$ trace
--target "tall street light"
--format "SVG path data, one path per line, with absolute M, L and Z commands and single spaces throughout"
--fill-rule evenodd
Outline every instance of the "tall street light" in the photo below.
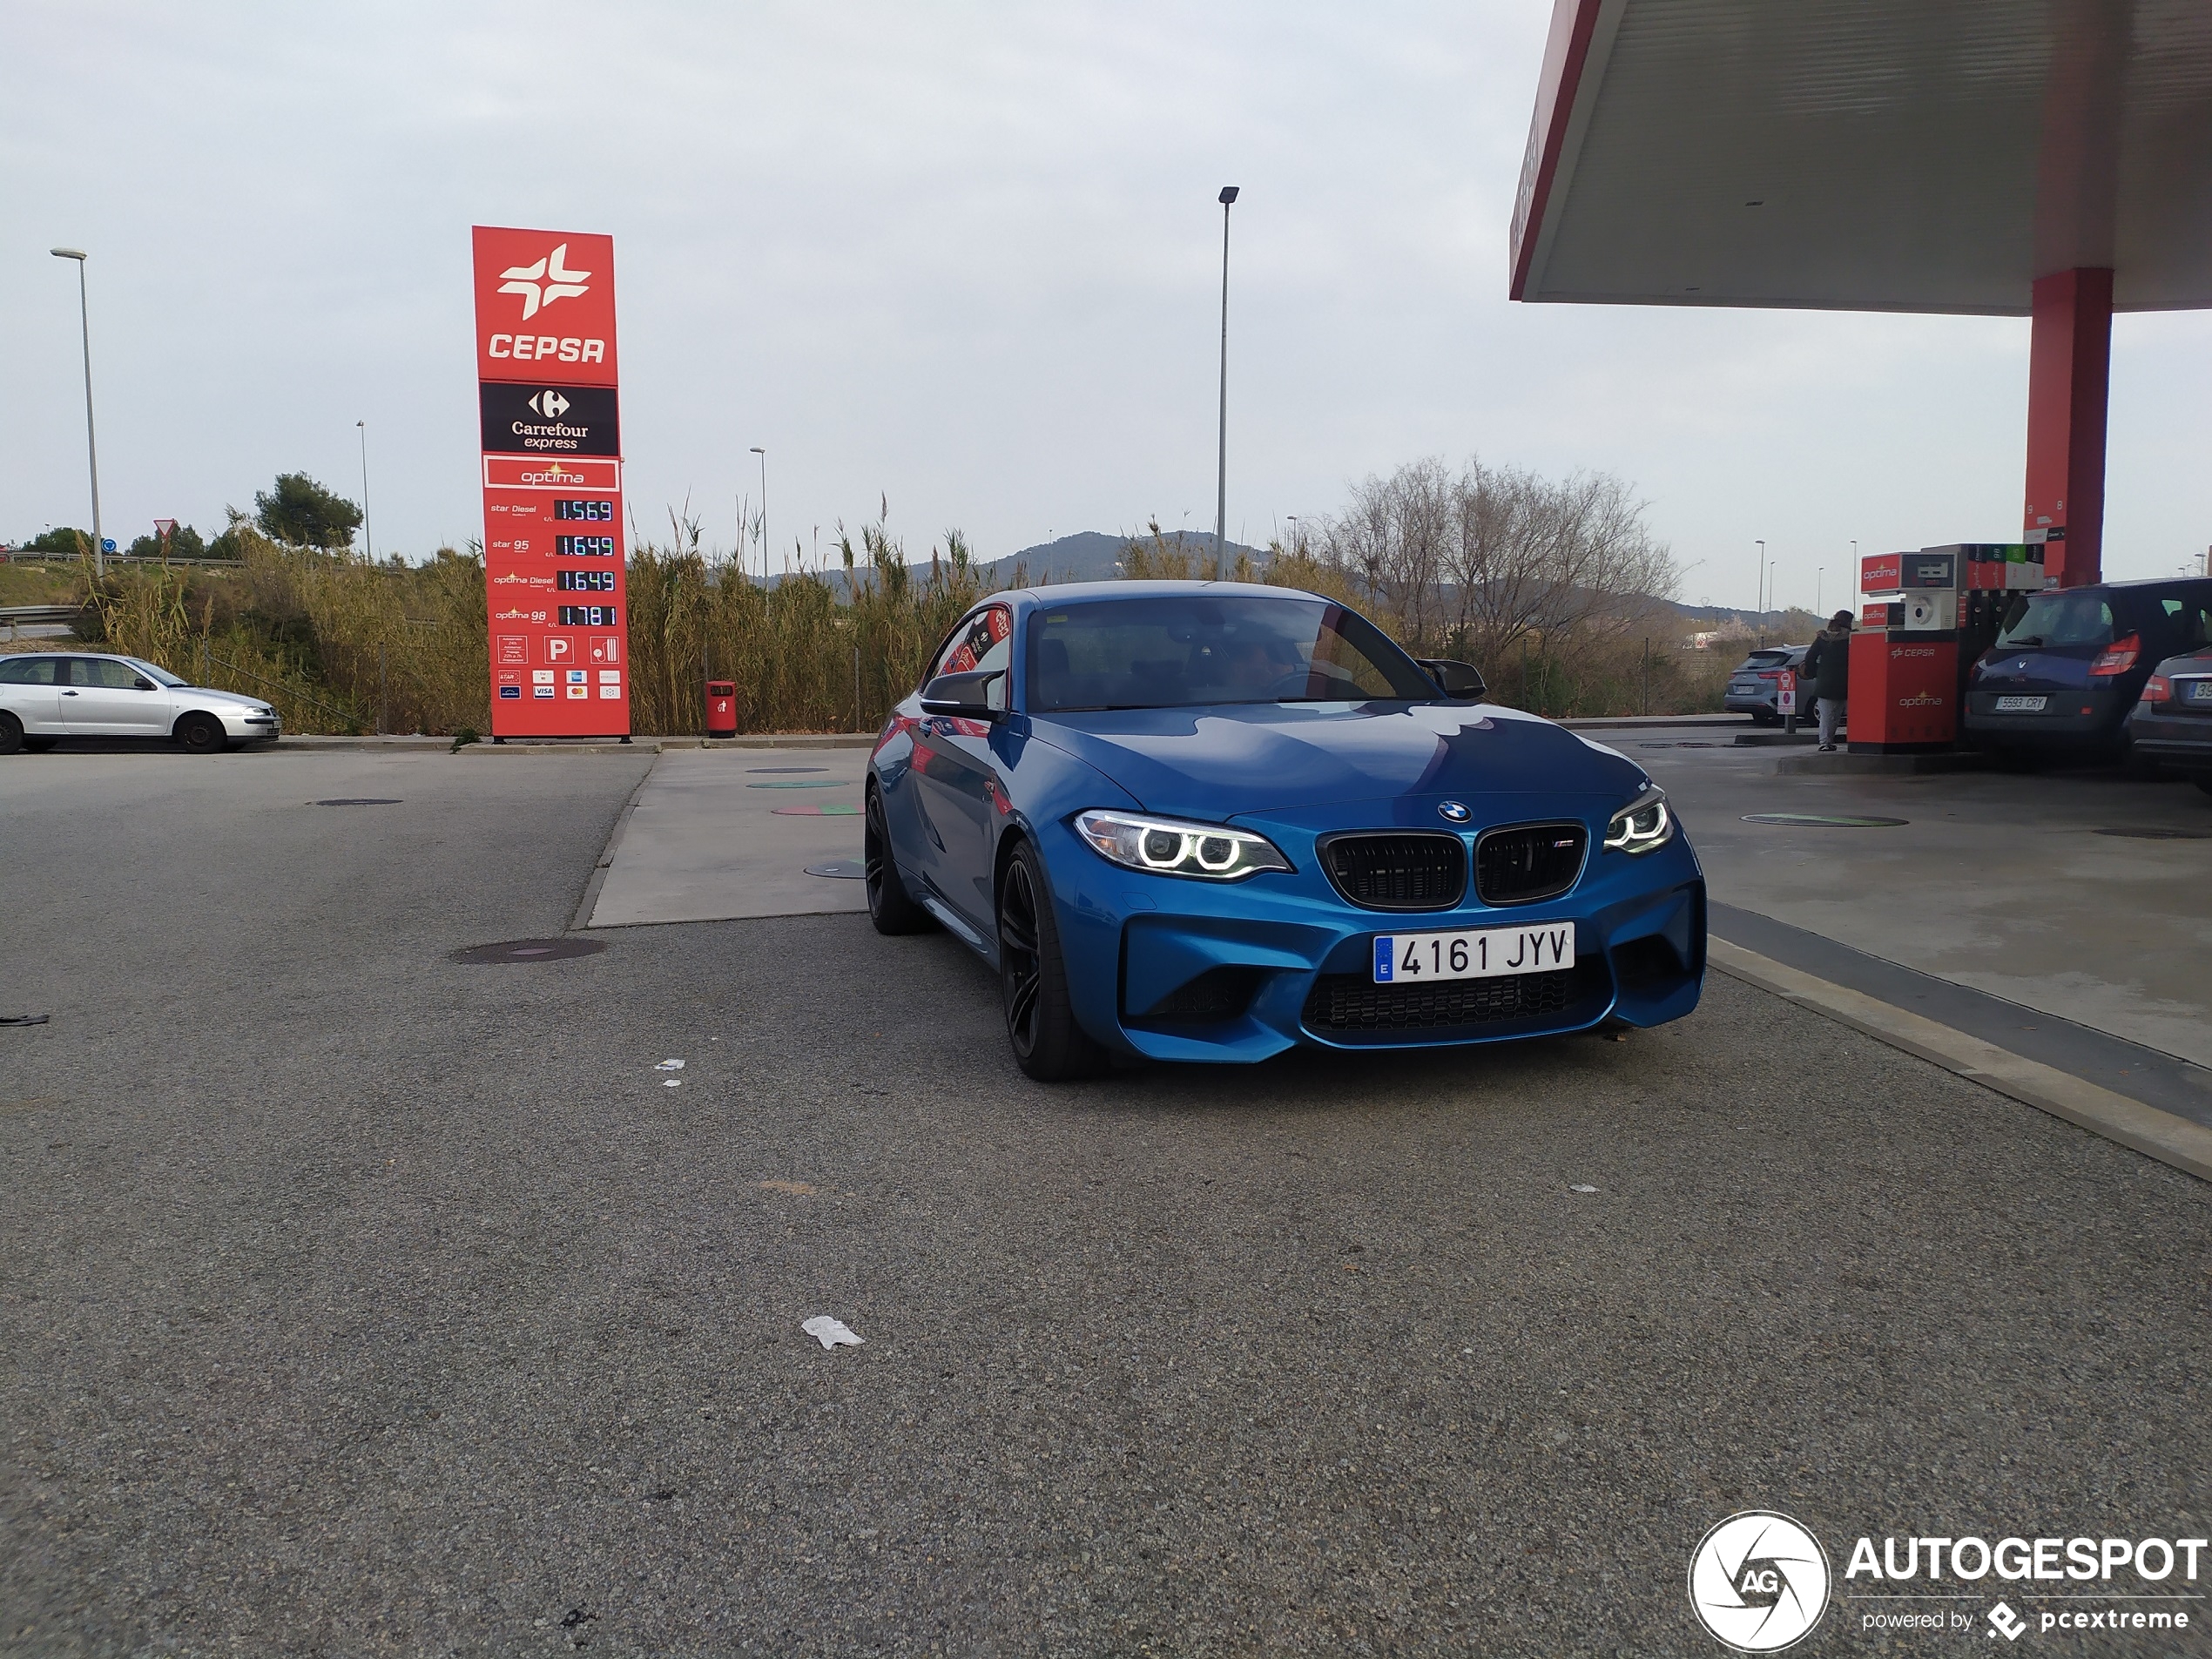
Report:
M 768 579 L 768 554 L 765 447 L 752 447 L 750 452 L 760 457 L 759 464 L 762 505 L 760 515 L 761 538 L 763 551 L 763 579 L 765 587 Z
M 1760 615 L 1764 615 L 1765 597 L 1764 583 L 1767 565 L 1764 540 L 1757 540 L 1755 544 L 1759 550 L 1755 586 L 1755 604 Z
M 1217 464 L 1217 496 L 1216 547 L 1216 573 L 1217 577 L 1224 555 L 1225 535 L 1225 476 L 1227 315 L 1230 238 L 1230 208 L 1239 194 L 1238 186 L 1225 186 L 1217 198 L 1224 208 L 1224 254 L 1223 258 L 1220 367 L 1219 441 Z
M 96 576 L 104 576 L 105 550 L 98 479 L 96 439 L 94 430 L 92 394 L 89 347 L 89 309 L 85 278 L 86 252 L 71 248 L 57 247 L 50 250 L 53 256 L 78 262 L 80 281 L 80 317 L 82 332 L 87 411 L 88 453 L 91 488 L 93 551 Z
M 374 563 L 373 536 L 369 516 L 369 492 L 368 472 L 366 451 L 366 421 L 362 420 L 356 422 L 361 433 L 361 454 L 363 484 L 363 525 L 365 547 L 369 562 Z

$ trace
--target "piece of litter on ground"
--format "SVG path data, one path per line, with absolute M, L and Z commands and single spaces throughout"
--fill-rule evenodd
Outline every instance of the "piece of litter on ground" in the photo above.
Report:
M 677 1058 L 670 1058 L 658 1063 L 653 1069 L 661 1071 L 678 1071 L 685 1068 L 685 1061 Z
M 663 1080 L 663 1087 L 673 1089 L 682 1086 L 682 1079 L 671 1077 Z
M 1600 1189 L 1593 1185 L 1582 1184 L 1571 1184 L 1568 1190 L 1573 1192 L 1580 1194 L 1588 1194 L 1599 1192 Z
M 815 1338 L 826 1351 L 845 1345 L 858 1346 L 863 1345 L 863 1340 L 836 1318 L 826 1315 L 817 1315 L 803 1322 L 800 1328 L 805 1333 Z
M 30 1026 L 48 1023 L 50 1015 L 44 1014 L 13 1016 L 0 1016 L 0 1026 Z
M 795 1196 L 816 1196 L 819 1189 L 805 1182 L 775 1179 L 762 1181 L 757 1184 L 761 1188 Z

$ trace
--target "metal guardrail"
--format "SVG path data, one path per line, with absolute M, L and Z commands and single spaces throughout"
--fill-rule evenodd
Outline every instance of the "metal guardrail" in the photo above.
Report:
M 21 625 L 61 624 L 71 623 L 80 613 L 81 607 L 72 604 L 0 607 L 0 624 L 4 624 L 9 639 L 19 638 L 18 630 Z

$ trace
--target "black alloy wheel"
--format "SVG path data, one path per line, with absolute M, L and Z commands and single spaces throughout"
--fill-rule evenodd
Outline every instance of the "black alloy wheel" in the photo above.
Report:
M 1008 1035 L 1019 1067 L 1034 1080 L 1056 1082 L 1097 1075 L 1108 1067 L 1107 1052 L 1083 1032 L 1072 1013 L 1056 927 L 1039 857 L 1032 846 L 1024 841 L 1015 848 L 1001 882 L 999 907 L 999 938 L 1003 1002 Z
M 914 901 L 897 871 L 879 790 L 872 787 L 867 792 L 864 823 L 863 867 L 865 892 L 872 923 L 880 934 L 894 936 L 926 932 L 936 924 L 927 910 Z
M 196 754 L 212 754 L 223 752 L 227 746 L 227 734 L 220 721 L 210 715 L 194 714 L 185 717 L 175 727 L 175 736 L 187 752 Z
M 24 733 L 21 722 L 13 713 L 0 710 L 0 755 L 13 754 L 24 746 Z

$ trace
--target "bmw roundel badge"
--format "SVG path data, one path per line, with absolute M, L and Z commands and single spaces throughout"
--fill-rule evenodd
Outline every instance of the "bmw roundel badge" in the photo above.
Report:
M 1471 811 L 1466 805 L 1456 801 L 1446 801 L 1440 804 L 1438 809 L 1440 815 L 1448 821 L 1457 824 L 1467 822 L 1471 817 Z

